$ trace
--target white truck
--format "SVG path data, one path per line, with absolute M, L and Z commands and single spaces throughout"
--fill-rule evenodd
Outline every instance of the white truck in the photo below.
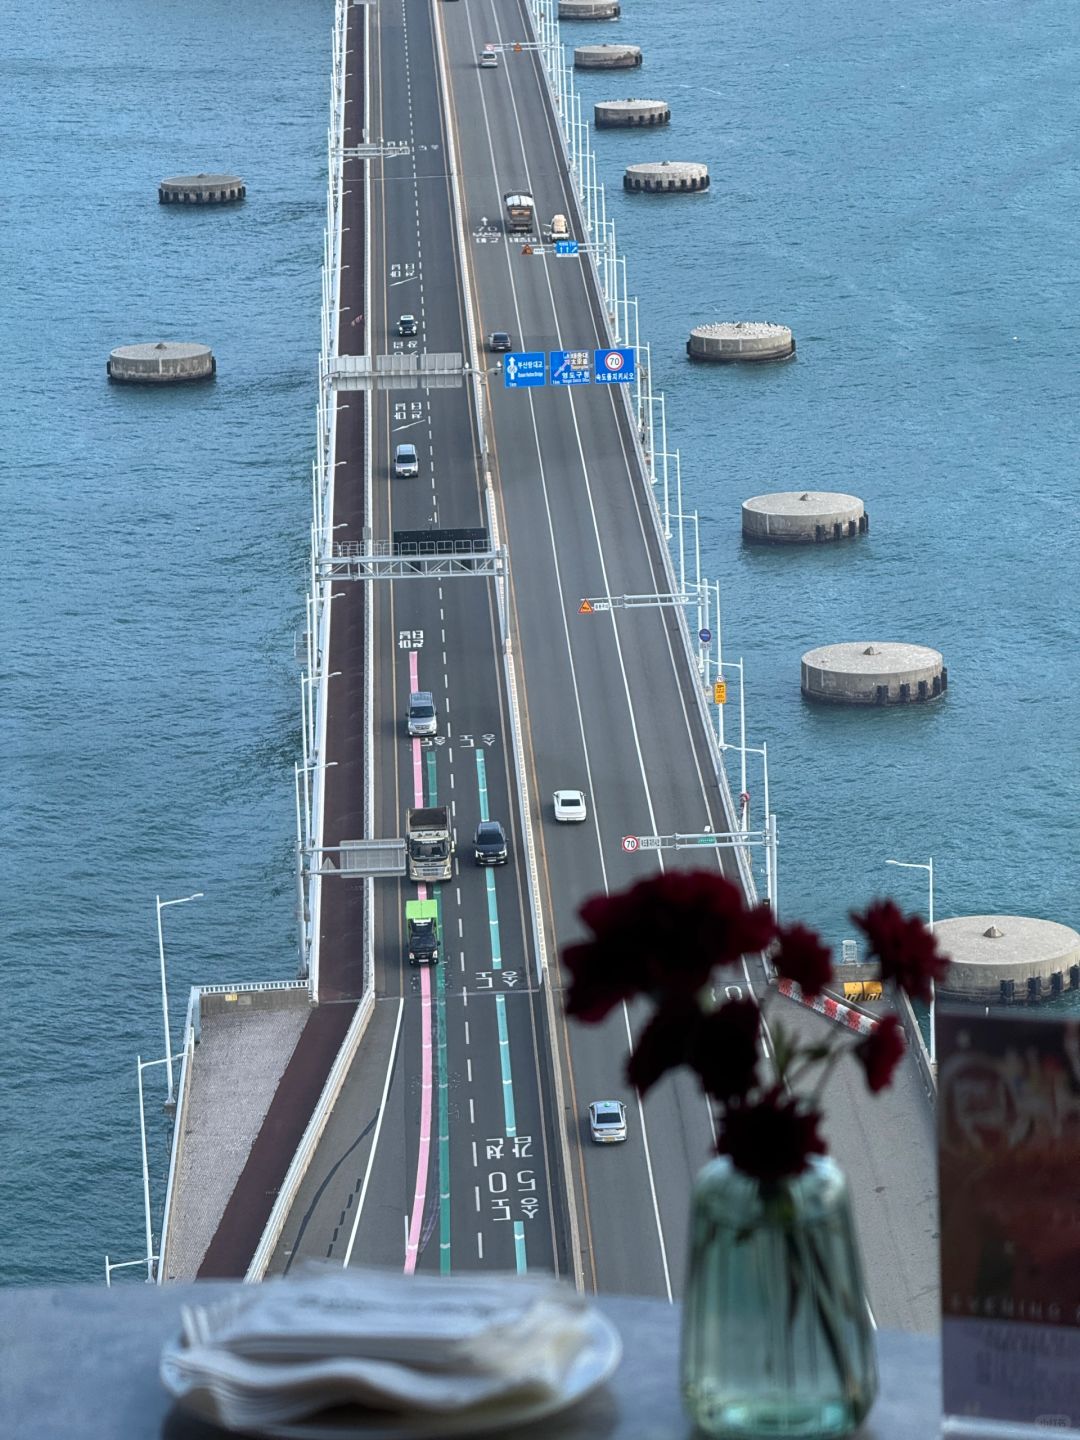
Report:
M 444 881 L 452 878 L 452 858 L 455 847 L 450 829 L 448 808 L 443 806 L 408 809 L 406 817 L 407 878 L 419 882 Z

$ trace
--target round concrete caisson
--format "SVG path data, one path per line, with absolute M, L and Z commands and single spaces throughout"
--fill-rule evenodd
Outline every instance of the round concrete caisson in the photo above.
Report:
M 624 189 L 634 192 L 655 193 L 688 193 L 708 190 L 710 179 L 707 166 L 703 163 L 662 161 L 633 164 L 626 168 L 623 179 Z
M 693 327 L 686 345 L 687 354 L 691 360 L 721 363 L 782 361 L 792 358 L 796 350 L 795 339 L 789 327 L 765 322 L 740 321 L 712 323 Z
M 779 492 L 757 496 L 742 502 L 742 533 L 745 541 L 758 544 L 813 544 L 850 538 L 869 531 L 869 520 L 863 503 L 858 497 L 844 493 L 803 491 L 799 492 Z
M 159 183 L 159 202 L 165 204 L 188 204 L 201 205 L 233 203 L 246 197 L 246 184 L 240 177 L 226 174 L 201 174 L 168 177 Z
M 558 0 L 558 18 L 566 20 L 592 20 L 617 18 L 621 12 L 619 0 Z
M 928 701 L 944 693 L 947 687 L 947 672 L 941 653 L 928 647 L 904 643 L 858 641 L 823 646 L 806 652 L 801 660 L 801 686 L 803 695 L 809 700 L 843 705 L 882 706 Z
M 671 114 L 669 105 L 664 100 L 634 99 L 629 98 L 624 100 L 615 100 L 596 103 L 594 107 L 594 120 L 597 128 L 628 128 L 666 125 L 670 122 Z
M 937 995 L 982 1003 L 999 1002 L 1010 1003 L 1052 998 L 1063 992 L 1080 987 L 1080 934 L 1067 926 L 1053 921 L 1010 915 L 973 915 L 947 919 L 935 923 L 935 936 L 942 951 L 953 961 L 944 979 L 937 985 Z
M 107 365 L 109 380 L 128 383 L 169 384 L 208 379 L 216 374 L 216 361 L 210 348 L 201 344 L 181 342 L 159 342 L 118 347 L 111 352 Z
M 582 46 L 574 48 L 574 67 L 580 69 L 619 69 L 640 67 L 643 62 L 643 54 L 640 46 L 614 43 Z

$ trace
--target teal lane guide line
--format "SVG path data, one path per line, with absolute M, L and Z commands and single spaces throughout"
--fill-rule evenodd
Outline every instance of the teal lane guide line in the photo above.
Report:
M 485 869 L 485 873 L 489 931 L 493 970 L 502 970 L 501 947 L 495 881 L 491 867 Z M 489 820 L 485 759 L 483 752 L 478 746 L 475 750 L 481 821 Z
M 446 988 L 446 957 L 440 886 L 434 885 L 431 891 L 438 907 L 438 928 L 443 954 L 440 962 L 435 965 L 436 1043 L 438 1098 L 438 1163 L 440 1254 L 440 1274 L 451 1274 L 450 1150 L 449 1131 Z M 428 806 L 437 804 L 437 779 L 435 754 L 430 750 L 427 755 L 426 789 Z
M 516 1138 L 517 1132 L 505 998 L 503 994 L 496 992 L 495 999 L 498 1028 L 505 1129 L 508 1138 Z M 489 931 L 493 971 L 502 970 L 501 948 L 495 882 L 491 868 L 485 868 L 488 910 Z M 489 819 L 485 758 L 481 747 L 475 748 L 480 814 L 482 820 Z M 527 1263 L 524 1224 L 520 1221 L 514 1221 L 515 1264 L 518 1274 L 527 1272 Z

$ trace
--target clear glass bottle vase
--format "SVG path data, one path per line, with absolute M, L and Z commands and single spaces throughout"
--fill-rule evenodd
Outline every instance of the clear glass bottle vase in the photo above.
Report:
M 691 1247 L 683 1313 L 682 1382 L 684 1405 L 690 1417 L 707 1435 L 734 1440 L 788 1440 L 792 1437 L 841 1437 L 850 1435 L 869 1411 L 877 1392 L 876 1359 L 860 1259 L 844 1175 L 830 1158 L 815 1156 L 804 1174 L 769 1186 L 741 1174 L 725 1156 L 715 1159 L 700 1173 L 693 1192 Z

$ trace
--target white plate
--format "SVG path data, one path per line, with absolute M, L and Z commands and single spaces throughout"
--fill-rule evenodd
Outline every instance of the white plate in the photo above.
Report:
M 621 1357 L 622 1347 L 618 1332 L 602 1313 L 592 1310 L 586 1316 L 587 1338 L 570 1366 L 559 1393 L 527 1404 L 486 1406 L 442 1415 L 420 1414 L 392 1416 L 355 1407 L 345 1407 L 298 1422 L 260 1426 L 256 1433 L 278 1440 L 342 1440 L 353 1435 L 359 1440 L 446 1440 L 453 1436 L 477 1435 L 530 1423 L 561 1411 L 578 1402 L 613 1373 Z M 201 1418 L 221 1425 L 205 1389 L 175 1397 L 178 1407 Z

